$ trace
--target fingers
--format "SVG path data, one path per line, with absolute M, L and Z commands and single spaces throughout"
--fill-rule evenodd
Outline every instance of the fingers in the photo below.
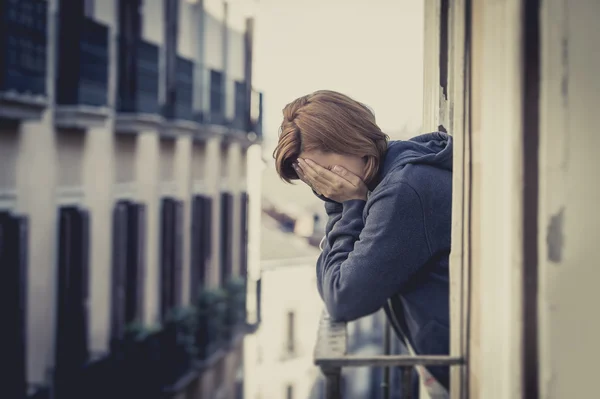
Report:
M 317 183 L 324 184 L 333 184 L 337 181 L 337 176 L 332 172 L 327 169 L 308 159 L 299 159 L 299 164 L 305 175 L 311 180 Z
M 331 170 L 335 173 L 349 182 L 353 185 L 357 187 L 362 183 L 362 179 L 342 166 L 337 165 Z
M 319 195 L 321 195 L 321 191 L 320 193 L 314 186 L 314 183 L 308 178 L 302 169 L 298 164 L 299 163 L 295 162 L 292 165 L 298 176 L 300 180 L 310 187 L 313 190 Z

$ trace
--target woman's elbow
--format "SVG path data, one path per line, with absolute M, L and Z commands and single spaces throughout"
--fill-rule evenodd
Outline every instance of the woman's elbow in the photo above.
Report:
M 327 311 L 331 319 L 336 322 L 348 322 L 353 321 L 367 315 L 362 308 L 359 303 L 353 303 L 353 301 L 330 295 L 325 301 Z

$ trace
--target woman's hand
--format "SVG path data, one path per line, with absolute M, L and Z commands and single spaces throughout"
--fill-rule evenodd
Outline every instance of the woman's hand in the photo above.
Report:
M 294 167 L 299 177 L 317 193 L 339 203 L 354 199 L 365 200 L 367 199 L 368 188 L 362 179 L 341 166 L 334 166 L 332 171 L 322 167 L 309 159 L 299 159 L 297 164 Z

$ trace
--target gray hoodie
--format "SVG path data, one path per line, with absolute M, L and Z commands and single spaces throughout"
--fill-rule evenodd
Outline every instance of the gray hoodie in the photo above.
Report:
M 452 137 L 444 133 L 436 132 L 418 136 L 410 140 L 390 142 L 379 176 L 379 181 L 367 201 L 351 200 L 340 204 L 328 200 L 325 205 L 329 217 L 323 249 L 317 264 L 317 281 L 319 291 L 332 318 L 342 321 L 350 321 L 370 314 L 383 307 L 402 321 L 401 325 L 392 323 L 397 332 L 402 331 L 418 354 L 449 354 L 449 284 L 448 267 L 450 247 L 452 181 Z M 445 387 L 449 385 L 447 368 L 435 367 L 429 370 Z

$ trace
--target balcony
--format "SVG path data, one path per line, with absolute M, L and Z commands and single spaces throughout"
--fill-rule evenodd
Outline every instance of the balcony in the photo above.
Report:
M 175 99 L 168 107 L 166 117 L 171 119 L 192 120 L 193 87 L 194 83 L 193 70 L 194 72 L 194 62 L 177 55 L 176 62 Z
M 41 0 L 5 0 L 0 3 L 0 57 L 4 60 L 0 65 L 0 118 L 17 119 L 39 119 L 43 110 L 47 104 L 47 87 L 46 83 L 47 73 L 47 1 Z
M 226 355 L 233 347 L 237 346 L 245 334 L 250 331 L 245 320 L 245 279 L 232 279 L 225 288 L 209 289 L 202 291 L 196 303 L 191 306 L 177 308 L 170 312 L 160 327 L 146 327 L 134 324 L 129 325 L 123 337 L 112 342 L 110 352 L 93 358 L 77 369 L 63 376 L 60 395 L 55 399 L 74 399 L 85 398 L 90 399 L 163 398 L 174 397 L 183 392 L 199 377 L 204 369 L 211 367 Z
M 125 39 L 121 38 L 119 42 L 120 47 L 117 109 L 119 113 L 152 114 L 159 114 L 159 108 L 158 99 L 159 93 L 159 50 L 158 46 L 152 44 L 141 40 L 136 41 L 132 46 L 125 43 Z
M 343 368 L 354 367 L 385 367 L 384 380 L 382 386 L 383 398 L 388 399 L 390 395 L 390 368 L 402 368 L 402 385 L 403 399 L 416 399 L 412 397 L 413 368 L 417 366 L 458 366 L 463 364 L 463 358 L 448 356 L 430 356 L 390 355 L 391 328 L 386 324 L 384 341 L 385 355 L 361 356 L 348 354 L 347 339 L 347 323 L 333 321 L 325 311 L 321 316 L 314 355 L 314 362 L 321 370 L 325 378 L 325 398 L 330 399 L 342 399 L 343 387 L 341 373 Z
M 59 26 L 59 47 L 56 86 L 56 98 L 57 106 L 55 119 L 58 126 L 65 127 L 86 128 L 92 125 L 103 124 L 107 114 L 108 96 L 108 27 L 89 18 L 82 18 L 79 23 L 69 20 L 70 14 L 61 15 Z
M 116 122 L 116 131 L 127 132 L 134 132 L 150 128 L 154 129 L 162 124 L 158 99 L 159 95 L 159 46 L 137 39 L 130 42 L 124 37 L 119 38 L 119 53 L 117 107 L 118 114 Z
M 196 132 L 198 127 L 194 121 L 193 103 L 194 81 L 194 61 L 176 55 L 175 60 L 175 71 L 174 82 L 171 90 L 167 89 L 167 99 L 164 107 L 163 114 L 166 119 L 171 122 L 166 130 L 173 133 L 177 133 L 177 130 L 186 130 L 193 133 Z

